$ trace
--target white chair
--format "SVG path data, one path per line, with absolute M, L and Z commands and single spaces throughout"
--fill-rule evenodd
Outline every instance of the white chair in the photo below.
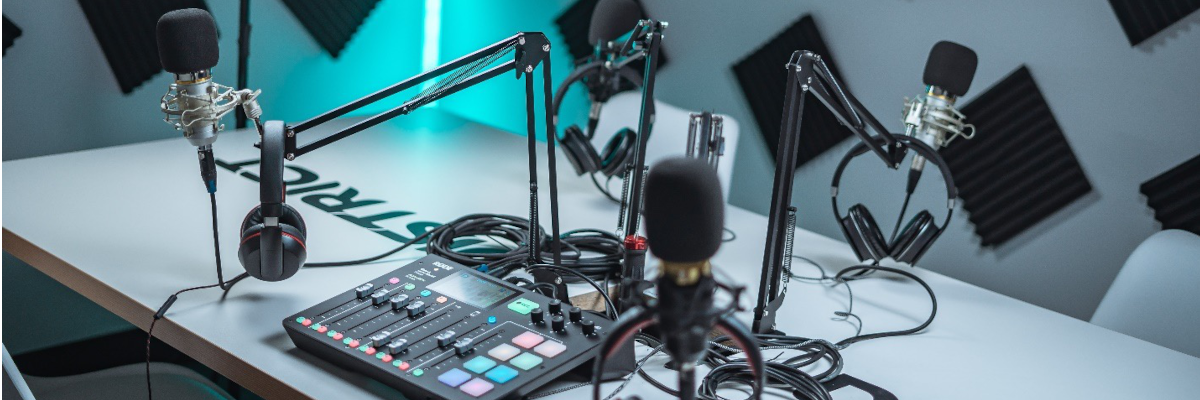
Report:
M 1165 230 L 1152 235 L 1136 248 L 1127 260 L 1094 314 L 1091 323 L 1200 358 L 1200 236 L 1181 230 Z
M 23 376 L 17 369 L 5 347 L 3 353 L 3 398 L 19 400 L 40 400 L 65 400 L 72 399 L 111 400 L 140 399 L 146 396 L 145 364 L 132 364 L 78 375 L 62 377 L 43 377 Z M 155 397 L 161 399 L 194 400 L 233 400 L 230 396 L 217 386 L 194 371 L 174 364 L 160 363 L 151 363 L 151 376 Z
M 651 135 L 647 143 L 646 164 L 651 166 L 661 159 L 685 154 L 690 116 L 692 112 L 660 101 L 655 101 L 656 114 Z M 641 92 L 636 90 L 621 93 L 614 96 L 604 105 L 592 144 L 597 149 L 602 149 L 608 140 L 622 128 L 627 127 L 636 131 L 641 109 Z M 739 127 L 736 120 L 715 110 L 717 115 L 723 116 L 723 134 L 725 138 L 725 151 L 718 164 L 718 173 L 726 200 L 728 200 L 730 182 L 739 133 Z

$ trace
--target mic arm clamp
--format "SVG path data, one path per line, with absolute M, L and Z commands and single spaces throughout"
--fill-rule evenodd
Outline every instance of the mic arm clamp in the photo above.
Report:
M 905 150 L 880 122 L 846 89 L 818 54 L 805 50 L 793 52 L 786 66 L 787 76 L 785 103 L 777 148 L 776 163 L 760 283 L 752 328 L 755 333 L 775 333 L 775 319 L 786 292 L 782 287 L 787 284 L 783 277 L 785 263 L 791 259 L 791 231 L 795 228 L 789 225 L 791 201 L 795 172 L 798 167 L 798 153 L 801 143 L 801 122 L 806 98 L 811 95 L 835 115 L 838 121 L 863 142 L 890 168 L 896 169 L 905 156 Z

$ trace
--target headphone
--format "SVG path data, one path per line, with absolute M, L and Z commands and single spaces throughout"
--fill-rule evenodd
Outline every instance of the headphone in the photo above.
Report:
M 260 185 L 260 205 L 252 209 L 246 216 L 241 225 L 241 235 L 238 253 L 239 260 L 249 276 L 266 281 L 282 281 L 294 275 L 306 261 L 305 235 L 306 227 L 303 219 L 297 210 L 284 203 L 285 186 L 283 182 L 285 137 L 286 127 L 282 121 L 267 121 L 263 126 L 261 140 Z
M 637 133 L 629 128 L 623 128 L 610 138 L 601 151 L 597 152 L 590 142 L 595 133 L 598 115 L 589 116 L 588 130 L 586 134 L 578 125 L 574 124 L 565 129 L 560 140 L 564 153 L 578 175 L 600 172 L 609 177 L 623 173 L 627 163 L 633 156 L 637 142 Z M 606 83 L 612 86 L 601 87 L 599 82 L 584 82 L 589 88 L 590 99 L 593 104 L 605 102 L 617 89 L 623 78 L 637 86 L 641 86 L 642 78 L 636 71 L 628 68 L 619 68 L 618 78 Z M 581 66 L 575 70 L 560 84 L 553 101 L 553 114 L 557 120 L 562 99 L 570 85 L 587 77 L 598 75 L 605 68 L 609 68 L 606 61 L 595 61 Z
M 937 152 L 924 142 L 905 135 L 891 134 L 902 148 L 911 149 L 938 167 L 944 180 L 947 194 L 947 215 L 940 228 L 934 221 L 933 215 L 927 210 L 922 210 L 909 221 L 892 242 L 887 240 L 869 211 L 863 204 L 859 203 L 849 208 L 845 216 L 840 215 L 837 203 L 839 183 L 843 172 L 850 160 L 867 152 L 868 148 L 866 143 L 859 143 L 848 152 L 838 165 L 832 180 L 832 200 L 833 210 L 843 233 L 860 261 L 873 260 L 877 262 L 889 257 L 899 262 L 914 264 L 918 261 L 945 229 L 953 214 L 957 193 L 949 168 Z M 883 141 L 879 138 L 874 138 L 878 143 Z

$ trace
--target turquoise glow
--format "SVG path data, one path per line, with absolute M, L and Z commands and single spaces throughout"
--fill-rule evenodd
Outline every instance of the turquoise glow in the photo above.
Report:
M 441 0 L 425 0 L 424 9 L 423 34 L 423 43 L 421 64 L 422 70 L 431 70 L 439 65 L 439 54 L 441 23 L 441 14 L 442 4 Z M 426 82 L 423 88 L 429 87 L 433 82 Z M 428 105 L 428 107 L 437 107 L 437 102 Z

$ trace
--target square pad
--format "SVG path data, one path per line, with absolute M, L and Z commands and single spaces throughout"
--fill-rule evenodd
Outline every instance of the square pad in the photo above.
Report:
M 527 371 L 541 364 L 543 359 L 530 353 L 523 353 L 509 361 L 511 364 L 517 367 Z
M 498 364 L 491 359 L 483 356 L 478 356 L 462 364 L 463 367 L 472 372 L 478 374 L 482 374 L 493 367 L 494 367 Z
M 438 377 L 438 381 L 451 387 L 456 387 L 471 379 L 471 374 L 456 368 L 452 368 Z
M 513 343 L 525 349 L 531 349 L 544 341 L 545 337 L 533 332 L 528 331 L 523 333 L 512 339 Z
M 493 389 L 494 385 L 491 383 L 479 378 L 474 378 L 460 387 L 460 390 L 469 395 L 476 397 L 480 397 Z
M 534 348 L 534 351 L 539 354 L 548 358 L 552 358 L 560 354 L 565 351 L 567 347 L 559 342 L 551 341 L 547 341 Z
M 505 365 L 499 365 L 487 372 L 485 375 L 488 379 L 502 384 L 507 382 L 518 376 L 519 372 Z
M 507 361 L 520 353 L 519 349 L 509 344 L 503 343 L 488 351 L 487 354 L 496 359 L 502 361 Z

